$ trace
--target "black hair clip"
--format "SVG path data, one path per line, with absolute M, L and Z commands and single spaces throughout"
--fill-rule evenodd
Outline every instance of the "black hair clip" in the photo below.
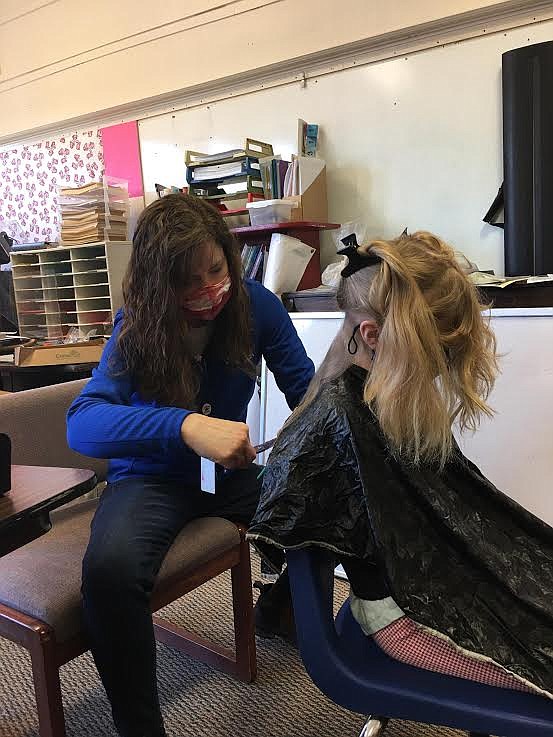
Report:
M 340 255 L 345 255 L 348 259 L 348 263 L 341 272 L 341 277 L 346 278 L 360 270 L 367 267 L 379 264 L 381 261 L 380 257 L 368 255 L 362 252 L 360 254 L 355 234 L 354 233 L 347 236 L 341 240 L 345 247 L 337 252 Z

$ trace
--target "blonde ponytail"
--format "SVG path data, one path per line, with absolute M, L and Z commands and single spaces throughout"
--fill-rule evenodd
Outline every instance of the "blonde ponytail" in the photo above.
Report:
M 381 326 L 374 363 L 365 384 L 364 399 L 375 411 L 382 430 L 394 450 L 414 463 L 433 462 L 443 467 L 452 450 L 452 423 L 456 418 L 461 431 L 477 428 L 481 414 L 493 414 L 485 401 L 493 385 L 497 371 L 494 336 L 484 318 L 476 290 L 459 267 L 452 249 L 430 233 L 419 232 L 391 241 L 375 241 L 365 250 L 381 259 L 381 268 L 366 287 L 364 305 L 343 306 L 347 309 L 365 307 Z M 366 277 L 360 270 L 350 278 L 358 281 L 356 293 Z
M 380 265 L 363 268 L 341 281 L 337 297 L 339 306 L 347 313 L 343 325 L 311 383 L 303 401 L 290 418 L 288 425 L 312 402 L 324 385 L 343 373 L 353 361 L 346 347 L 353 327 L 366 319 L 374 319 L 380 330 L 375 354 L 364 388 L 364 400 L 374 411 L 392 452 L 414 464 L 435 463 L 442 468 L 452 452 L 452 425 L 455 420 L 461 431 L 476 429 L 482 414 L 493 415 L 486 401 L 498 371 L 495 338 L 483 314 L 477 291 L 458 265 L 453 250 L 434 235 L 422 231 L 390 241 L 375 241 L 358 250 L 380 258 Z
M 451 416 L 453 411 L 446 381 L 444 386 L 446 390 L 442 395 L 436 377 L 447 376 L 447 365 L 434 318 L 415 280 L 404 264 L 388 244 L 379 242 L 372 244 L 371 253 L 382 258 L 381 275 L 372 282 L 368 300 L 377 314 L 383 316 L 375 359 L 365 387 L 364 396 L 366 403 L 374 407 L 382 430 L 394 448 L 403 456 L 410 458 L 416 464 L 423 460 L 437 460 L 442 464 L 451 451 Z

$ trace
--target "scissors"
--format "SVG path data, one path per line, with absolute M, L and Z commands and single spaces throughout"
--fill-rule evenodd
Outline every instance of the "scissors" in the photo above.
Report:
M 276 437 L 270 440 L 258 445 L 254 446 L 254 449 L 258 455 L 268 449 L 272 447 L 276 441 Z M 261 470 L 257 477 L 258 481 L 262 477 L 266 469 L 265 465 Z
M 260 444 L 254 446 L 254 449 L 257 455 L 258 455 L 271 448 L 276 442 L 276 437 L 270 440 Z M 220 477 L 224 477 L 233 472 L 228 469 L 224 469 L 218 466 L 218 473 Z M 265 468 L 264 466 L 258 477 L 259 479 L 263 475 Z

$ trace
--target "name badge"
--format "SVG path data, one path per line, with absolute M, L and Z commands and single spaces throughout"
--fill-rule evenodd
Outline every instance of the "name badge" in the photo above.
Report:
M 215 494 L 215 464 L 212 460 L 201 457 L 201 490 L 205 492 Z

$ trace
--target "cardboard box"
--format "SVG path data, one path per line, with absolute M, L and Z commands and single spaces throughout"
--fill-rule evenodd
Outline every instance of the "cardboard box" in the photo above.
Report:
M 19 346 L 15 347 L 14 361 L 15 365 L 24 367 L 28 366 L 61 365 L 85 363 L 96 363 L 100 360 L 106 341 L 102 338 L 78 343 L 43 346 Z
M 328 222 L 328 210 L 326 176 L 326 167 L 322 161 L 308 157 L 300 157 L 298 161 L 299 171 L 299 188 L 300 194 L 284 198 L 288 201 L 294 201 L 296 207 L 292 210 L 291 221 Z

